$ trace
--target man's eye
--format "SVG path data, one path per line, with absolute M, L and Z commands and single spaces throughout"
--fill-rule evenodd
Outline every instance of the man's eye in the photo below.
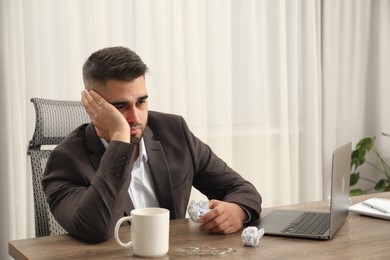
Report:
M 145 97 L 144 99 L 140 99 L 137 103 L 139 105 L 141 105 L 147 102 L 147 100 Z
M 115 107 L 117 110 L 121 110 L 125 109 L 126 105 L 115 105 Z

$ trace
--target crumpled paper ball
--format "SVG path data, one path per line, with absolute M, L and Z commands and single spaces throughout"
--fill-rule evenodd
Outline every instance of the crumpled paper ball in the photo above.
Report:
M 261 237 L 264 235 L 264 228 L 259 229 L 255 228 L 257 227 L 251 226 L 244 229 L 241 236 L 242 237 L 242 241 L 245 246 L 249 246 L 254 247 L 258 245 Z
M 196 223 L 198 223 L 200 222 L 200 218 L 210 210 L 208 207 L 208 201 L 202 201 L 196 202 L 193 200 L 192 200 L 189 205 L 188 210 L 189 215 L 192 220 Z

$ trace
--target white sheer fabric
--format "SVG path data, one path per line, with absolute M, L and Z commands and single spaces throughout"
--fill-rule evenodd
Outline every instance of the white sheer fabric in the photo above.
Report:
M 136 51 L 151 68 L 147 78 L 151 109 L 183 115 L 196 135 L 210 145 L 215 152 L 236 170 L 253 183 L 263 196 L 265 206 L 294 203 L 321 199 L 328 193 L 326 185 L 323 193 L 323 175 L 326 184 L 333 148 L 364 133 L 385 130 L 386 95 L 389 90 L 384 87 L 389 76 L 383 69 L 389 67 L 389 16 L 389 3 L 385 1 L 371 1 L 229 0 L 163 0 L 159 1 L 145 0 L 122 1 L 116 0 L 57 0 L 0 0 L 0 74 L 1 137 L 3 152 L 0 156 L 2 166 L 0 196 L 1 213 L 0 258 L 7 258 L 7 240 L 33 236 L 33 211 L 30 167 L 26 153 L 26 146 L 33 132 L 34 120 L 33 108 L 28 99 L 32 97 L 79 100 L 82 87 L 81 66 L 91 52 L 107 46 L 124 45 Z M 370 107 L 378 103 L 373 112 Z M 325 166 L 324 176 L 322 172 L 323 161 Z M 368 117 L 372 113 L 378 117 Z
M 390 80 L 390 1 L 386 0 L 371 1 L 355 0 L 336 1 L 326 0 L 323 5 L 324 18 L 323 23 L 323 138 L 323 155 L 330 155 L 334 147 L 348 141 L 352 141 L 354 146 L 362 137 L 371 136 L 377 136 L 376 145 L 387 160 L 390 156 L 390 147 L 388 138 L 381 136 L 381 132 L 390 133 L 390 122 L 389 118 L 390 104 L 389 100 L 390 94 L 389 84 Z M 324 180 L 329 180 L 332 161 L 328 160 L 324 164 Z M 329 182 L 324 181 L 324 191 L 329 190 Z M 358 183 L 363 185 L 371 183 Z

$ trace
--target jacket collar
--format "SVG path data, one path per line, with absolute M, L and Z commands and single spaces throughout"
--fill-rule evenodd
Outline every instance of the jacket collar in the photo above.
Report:
M 172 219 L 176 218 L 176 210 L 174 202 L 173 190 L 171 182 L 171 175 L 163 148 L 159 140 L 154 140 L 153 133 L 149 127 L 146 127 L 143 137 L 144 137 L 145 145 L 148 156 L 148 164 L 151 172 L 151 176 L 154 184 L 155 190 L 156 195 L 158 199 L 160 207 L 170 209 L 172 209 L 170 213 Z

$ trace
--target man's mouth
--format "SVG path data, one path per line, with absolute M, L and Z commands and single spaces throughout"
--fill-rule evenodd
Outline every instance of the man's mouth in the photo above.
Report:
M 136 128 L 131 128 L 131 135 L 136 135 L 142 130 L 138 127 L 134 127 Z

